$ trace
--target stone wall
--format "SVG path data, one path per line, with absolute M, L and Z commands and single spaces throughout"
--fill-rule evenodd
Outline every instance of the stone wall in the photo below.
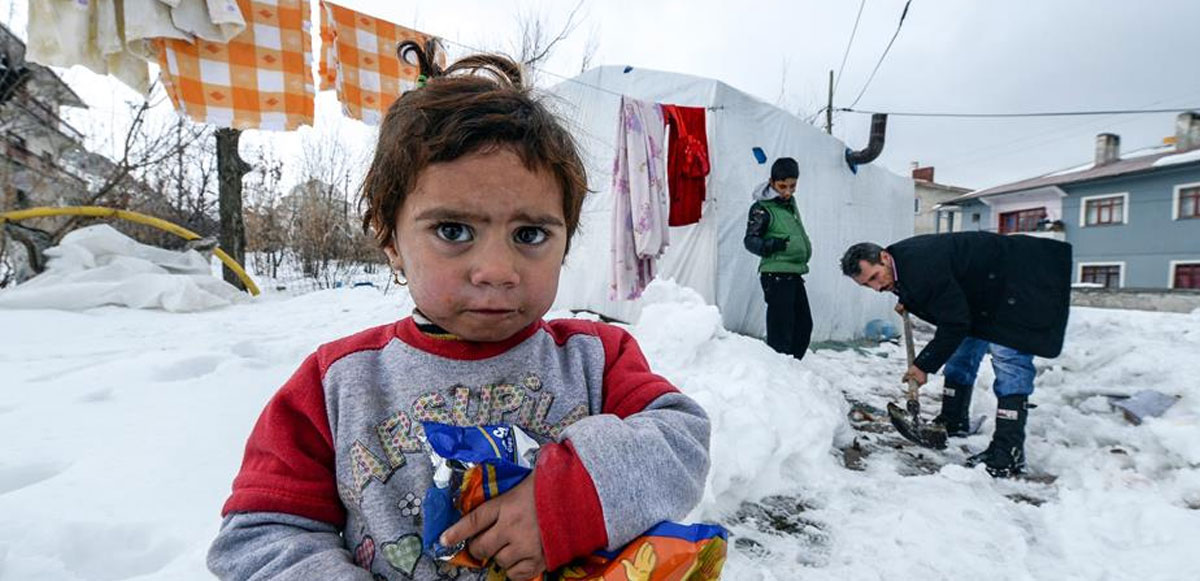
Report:
M 1188 313 L 1200 308 L 1200 290 L 1130 289 L 1095 289 L 1077 288 L 1072 290 L 1072 306 L 1175 312 Z

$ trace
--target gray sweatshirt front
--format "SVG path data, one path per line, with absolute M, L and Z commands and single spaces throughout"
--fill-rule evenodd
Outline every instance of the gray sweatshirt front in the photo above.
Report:
M 682 518 L 700 499 L 708 469 L 709 421 L 700 406 L 651 371 L 632 336 L 615 326 L 579 320 L 540 321 L 502 343 L 473 343 L 422 332 L 410 317 L 396 323 L 371 329 L 318 348 L 269 402 L 247 443 L 243 464 L 223 511 L 224 521 L 207 559 L 210 570 L 222 579 L 448 579 L 473 577 L 477 572 L 455 570 L 421 553 L 422 498 L 432 479 L 432 467 L 422 442 L 421 420 L 464 426 L 503 423 L 518 425 L 542 445 L 533 474 L 537 516 L 546 564 L 551 570 L 600 548 L 617 549 L 659 521 Z

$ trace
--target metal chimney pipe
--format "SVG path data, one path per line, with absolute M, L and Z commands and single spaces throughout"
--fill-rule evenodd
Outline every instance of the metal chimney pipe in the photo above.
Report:
M 872 115 L 872 122 L 868 144 L 865 149 L 854 151 L 847 150 L 845 157 L 846 162 L 853 167 L 859 165 L 869 163 L 877 158 L 882 152 L 884 146 L 887 118 L 886 114 L 877 113 Z

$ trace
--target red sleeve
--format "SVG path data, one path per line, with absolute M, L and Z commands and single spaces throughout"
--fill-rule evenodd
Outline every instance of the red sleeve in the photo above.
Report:
M 596 330 L 604 346 L 606 364 L 603 380 L 603 406 L 602 413 L 612 413 L 623 419 L 642 410 L 653 401 L 665 394 L 679 391 L 665 379 L 651 372 L 650 368 L 635 339 L 627 332 L 621 328 L 609 325 L 597 325 Z
M 549 443 L 540 450 L 535 471 L 535 502 L 546 567 L 552 571 L 566 564 L 575 558 L 605 547 L 608 541 L 600 500 L 590 477 L 569 441 Z
M 600 499 L 592 479 L 569 441 L 542 445 L 535 472 L 535 500 L 547 570 L 553 570 L 576 558 L 607 546 L 608 540 Z M 623 419 L 642 410 L 661 395 L 678 391 L 662 377 L 652 373 L 646 360 L 633 337 L 624 330 L 614 326 L 581 321 L 559 322 L 559 328 L 553 331 L 567 337 L 574 334 L 588 334 L 599 337 L 604 348 L 605 362 L 602 413 L 615 415 Z
M 315 354 L 306 359 L 298 370 L 272 398 L 258 420 L 248 440 L 241 469 L 234 481 L 232 494 L 223 507 L 222 516 L 232 512 L 282 512 L 325 522 L 341 527 L 345 519 L 345 511 L 337 491 L 333 441 L 326 412 L 320 367 Z

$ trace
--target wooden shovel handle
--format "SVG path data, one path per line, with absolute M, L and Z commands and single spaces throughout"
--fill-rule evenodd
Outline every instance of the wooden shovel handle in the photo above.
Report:
M 911 368 L 915 359 L 915 350 L 911 320 L 907 310 L 902 314 L 904 331 L 907 363 Z M 911 400 L 916 400 L 919 386 L 915 380 L 911 379 L 908 382 L 907 398 Z

